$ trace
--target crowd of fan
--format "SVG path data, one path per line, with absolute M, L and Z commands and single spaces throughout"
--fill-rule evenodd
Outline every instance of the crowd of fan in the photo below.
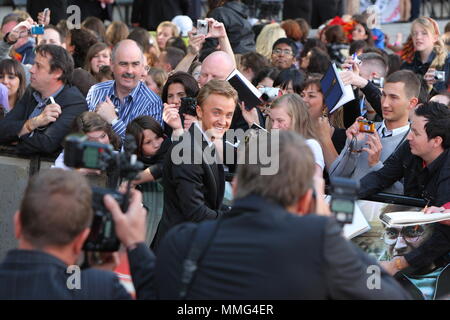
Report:
M 302 215 L 311 211 L 312 196 L 307 191 L 310 185 L 335 176 L 361 180 L 360 198 L 383 191 L 423 198 L 434 211 L 445 211 L 450 202 L 450 23 L 441 34 L 437 22 L 425 16 L 412 21 L 410 34 L 404 44 L 400 35 L 393 44 L 379 26 L 373 25 L 369 12 L 325 21 L 313 38 L 307 20 L 300 19 L 251 25 L 246 18 L 246 6 L 239 1 L 221 1 L 207 13 L 208 35 L 197 34 L 191 19 L 184 15 L 160 23 L 154 31 L 116 21 L 106 26 L 98 17 L 87 17 L 79 28 L 71 28 L 64 19 L 52 26 L 42 11 L 34 18 L 22 10 L 9 14 L 2 21 L 0 47 L 0 144 L 14 145 L 19 154 L 55 156 L 55 167 L 71 170 L 64 165 L 63 141 L 69 133 L 84 133 L 89 140 L 113 145 L 120 152 L 127 133 L 136 139 L 138 157 L 146 166 L 132 185 L 143 192 L 133 191 L 129 214 L 122 217 L 118 207 L 109 197 L 104 201 L 113 213 L 119 238 L 127 248 L 134 282 L 138 298 L 178 298 L 183 257 L 192 253 L 186 245 L 197 240 L 194 226 L 182 222 L 221 221 L 215 245 L 209 248 L 206 266 L 190 289 L 190 298 L 408 298 L 407 294 L 388 277 L 408 268 L 418 270 L 431 263 L 447 264 L 450 246 L 449 225 L 445 222 L 437 225 L 431 238 L 410 253 L 383 263 L 383 290 L 370 292 L 362 288 L 364 267 L 371 264 L 339 237 L 339 231 L 324 218 L 276 222 L 274 217 L 265 216 L 260 220 L 236 221 L 239 211 L 271 211 L 280 215 L 290 211 Z M 81 178 L 57 170 L 31 183 L 15 223 L 21 249 L 63 248 L 58 256 L 67 266 L 76 262 L 87 233 L 89 217 L 69 218 L 71 206 L 90 211 L 72 202 L 57 201 L 36 210 L 43 198 L 51 199 L 57 191 L 83 199 L 90 194 Z M 251 166 L 243 166 L 233 187 L 225 182 L 224 174 L 237 172 L 234 164 L 215 164 L 209 171 L 200 165 L 175 165 L 170 155 L 180 138 L 198 131 L 205 134 L 206 148 L 213 148 L 220 159 L 240 141 L 226 141 L 225 132 L 229 129 L 255 130 L 255 125 L 271 131 L 290 131 L 280 136 L 280 172 L 270 178 L 258 178 Z M 355 98 L 334 112 L 326 104 L 320 81 L 332 62 L 336 63 L 343 84 L 352 86 Z M 226 79 L 237 68 L 254 86 L 266 93 L 260 106 L 248 111 Z M 96 276 L 105 290 L 71 296 L 77 298 L 126 298 L 127 294 L 116 288 L 112 279 L 92 272 L 86 275 L 87 288 Z M 317 243 L 325 241 L 323 260 L 300 245 L 301 236 L 279 240 L 286 234 L 296 235 L 295 227 Z M 249 250 L 260 235 L 253 229 L 249 240 L 237 231 L 247 223 L 259 228 L 268 260 Z M 197 98 L 196 115 L 178 113 L 184 97 Z M 69 238 L 53 235 L 43 242 L 41 235 L 53 227 L 67 233 Z M 374 134 L 363 133 L 359 124 L 363 118 L 374 122 Z M 32 36 L 29 32 L 38 22 L 46 25 L 43 35 Z M 304 268 L 312 277 L 295 280 L 294 268 Z M 316 203 L 313 207 L 316 213 L 329 214 L 326 204 Z M 50 219 L 48 215 L 58 210 L 65 207 L 62 219 Z M 263 273 L 277 262 L 283 266 L 272 275 Z M 257 263 L 268 267 L 258 276 L 260 269 L 244 268 Z M 313 272 L 322 268 L 330 284 Z M 11 298 L 11 291 L 1 289 L 1 298 Z M 149 210 L 147 221 L 140 205 L 141 201 Z M 20 254 L 15 252 L 6 259 L 17 262 Z M 70 187 L 65 178 L 78 184 L 80 191 Z M 223 204 L 234 197 L 236 201 L 231 209 Z M 27 220 L 42 214 L 34 225 Z M 97 174 L 89 170 L 78 170 L 85 174 Z M 317 288 L 306 294 L 302 288 Z M 48 293 L 47 298 L 61 297 Z

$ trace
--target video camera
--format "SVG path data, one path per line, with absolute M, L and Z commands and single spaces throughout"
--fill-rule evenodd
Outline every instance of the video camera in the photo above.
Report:
M 143 168 L 143 164 L 137 160 L 137 156 L 135 155 L 136 145 L 134 137 L 130 135 L 126 136 L 124 147 L 125 153 L 116 152 L 111 145 L 102 144 L 97 142 L 88 141 L 86 136 L 77 134 L 73 134 L 68 136 L 65 140 L 64 155 L 64 162 L 66 166 L 76 168 L 96 169 L 108 172 L 118 172 L 117 180 L 112 184 L 117 186 L 119 178 L 125 179 L 129 181 L 133 180 Z M 92 205 L 94 212 L 94 218 L 91 227 L 90 233 L 83 247 L 84 251 L 98 251 L 113 252 L 119 250 L 120 242 L 115 233 L 114 224 L 111 214 L 104 205 L 103 199 L 106 194 L 111 195 L 120 205 L 122 212 L 126 212 L 128 208 L 130 183 L 128 183 L 127 193 L 123 194 L 111 189 L 93 187 L 93 194 Z
M 331 211 L 335 214 L 335 217 L 338 223 L 342 225 L 347 224 L 351 224 L 353 221 L 353 214 L 355 206 L 355 202 L 358 198 L 357 193 L 359 189 L 359 182 L 351 179 L 339 177 L 330 177 L 330 192 L 331 196 L 330 207 Z

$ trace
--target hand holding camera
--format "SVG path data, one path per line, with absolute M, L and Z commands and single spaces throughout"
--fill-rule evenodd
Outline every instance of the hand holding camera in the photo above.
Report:
M 358 75 L 360 74 L 360 69 L 359 67 L 362 62 L 359 59 L 356 55 L 355 53 L 354 55 L 350 57 L 350 55 L 345 61 L 343 65 L 342 63 L 342 69 L 350 71 Z
M 188 53 L 192 55 L 196 55 L 201 51 L 203 44 L 205 41 L 206 35 L 195 33 L 191 30 L 188 34 L 189 40 Z
M 343 71 L 338 75 L 340 75 L 342 82 L 343 80 L 344 85 L 350 85 L 355 86 L 359 88 L 363 88 L 367 85 L 368 81 L 360 76 L 360 75 L 352 71 Z
M 204 20 L 198 20 L 197 31 L 197 35 L 202 34 L 206 36 L 206 38 L 223 38 L 227 37 L 227 35 L 224 24 L 215 20 L 215 19 L 211 18 L 207 18 Z M 202 21 L 207 22 L 207 28 L 205 31 L 205 23 L 200 24 L 198 23 Z M 200 26 L 201 30 L 198 30 Z
M 7 40 L 12 43 L 17 41 L 21 38 L 25 38 L 28 37 L 35 22 L 30 18 L 26 20 L 21 22 L 14 27 L 9 34 Z
M 362 147 L 362 151 L 364 151 L 368 153 L 368 163 L 370 167 L 372 167 L 376 165 L 380 160 L 382 148 L 382 146 L 380 138 L 377 132 L 376 131 L 372 134 L 368 135 L 367 139 L 366 144 L 369 147 L 363 148 Z
M 165 123 L 166 123 L 174 130 L 182 129 L 182 124 L 178 109 L 176 105 L 164 103 L 163 114 L 163 119 Z
M 433 86 L 435 83 L 440 82 L 444 82 L 446 78 L 446 76 L 445 71 L 439 71 L 434 68 L 429 68 L 427 72 L 424 76 L 424 80 L 426 81 L 429 86 Z
M 360 131 L 361 127 L 361 124 L 368 120 L 361 116 L 357 118 L 353 125 L 349 127 L 346 131 L 346 133 L 347 139 L 351 140 L 356 138 L 358 140 L 364 140 L 366 131 Z

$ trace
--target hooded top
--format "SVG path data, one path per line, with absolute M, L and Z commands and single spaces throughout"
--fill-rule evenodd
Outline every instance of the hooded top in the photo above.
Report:
M 250 22 L 247 20 L 249 12 L 248 7 L 243 3 L 236 1 L 226 2 L 223 6 L 213 9 L 207 16 L 215 19 L 220 22 L 224 23 L 225 28 L 233 50 L 235 54 L 246 54 L 244 53 L 255 51 L 255 37 Z M 218 43 L 217 39 L 208 39 L 204 46 L 208 48 L 216 47 Z

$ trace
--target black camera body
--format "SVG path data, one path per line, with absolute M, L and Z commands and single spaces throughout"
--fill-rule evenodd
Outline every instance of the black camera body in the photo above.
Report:
M 127 136 L 125 142 L 125 153 L 119 153 L 115 151 L 112 146 L 95 142 L 88 141 L 86 136 L 75 134 L 66 136 L 64 152 L 64 162 L 66 166 L 77 168 L 82 168 L 95 169 L 110 172 L 119 172 L 119 176 L 128 180 L 133 180 L 143 168 L 143 164 L 137 160 L 135 155 L 136 145 L 133 136 Z M 93 190 L 92 205 L 94 216 L 90 233 L 83 246 L 83 250 L 88 251 L 96 251 L 113 252 L 119 250 L 120 242 L 115 233 L 114 222 L 111 214 L 104 205 L 103 199 L 106 194 L 111 195 L 119 204 L 123 212 L 126 212 L 128 208 L 128 193 L 124 195 L 112 189 L 98 188 L 94 186 Z
M 179 110 L 179 114 L 182 115 L 186 114 L 197 117 L 197 115 L 196 111 L 197 101 L 195 98 L 189 97 L 182 97 L 181 100 L 181 104 Z
M 196 106 L 197 106 L 197 102 L 196 98 L 188 97 L 182 97 L 181 100 L 181 104 L 179 110 L 179 114 L 183 125 L 184 127 L 184 115 L 187 114 L 192 116 L 197 117 Z
M 104 196 L 108 194 L 112 196 L 120 205 L 123 213 L 128 209 L 128 202 L 126 196 L 116 191 L 108 189 L 93 187 L 92 201 L 92 205 L 94 213 L 93 221 L 91 225 L 90 233 L 83 246 L 83 250 L 87 251 L 114 252 L 119 250 L 120 242 L 115 233 L 114 221 L 110 212 L 105 208 L 103 200 Z
M 355 202 L 358 198 L 357 193 L 359 189 L 359 182 L 351 179 L 339 177 L 330 178 L 331 192 L 330 210 L 335 214 L 336 221 L 342 225 L 347 224 L 351 224 L 353 221 L 353 214 L 355 206 Z

